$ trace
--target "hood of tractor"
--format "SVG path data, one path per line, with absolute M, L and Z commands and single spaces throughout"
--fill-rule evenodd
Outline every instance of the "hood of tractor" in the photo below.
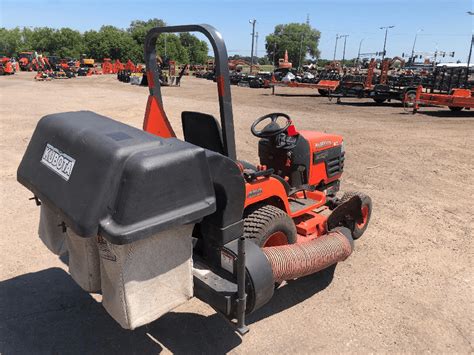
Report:
M 310 144 L 310 148 L 313 152 L 317 152 L 328 149 L 334 147 L 343 145 L 343 137 L 339 135 L 329 134 L 323 132 L 311 131 L 298 131 Z

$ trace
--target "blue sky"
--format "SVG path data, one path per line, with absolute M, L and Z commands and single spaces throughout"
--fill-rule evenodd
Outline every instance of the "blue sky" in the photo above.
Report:
M 415 34 L 420 28 L 416 49 L 423 52 L 446 51 L 456 51 L 454 60 L 466 61 L 473 27 L 473 16 L 468 15 L 466 11 L 473 11 L 473 0 L 354 0 L 312 1 L 304 0 L 224 1 L 141 0 L 137 1 L 127 0 L 78 1 L 74 0 L 25 0 L 21 1 L 1 0 L 1 27 L 32 26 L 69 27 L 82 31 L 99 28 L 105 23 L 125 29 L 134 18 L 144 20 L 155 17 L 160 18 L 169 24 L 209 23 L 219 29 L 226 41 L 229 54 L 250 55 L 251 26 L 247 21 L 252 18 L 257 19 L 258 43 L 258 55 L 263 56 L 265 36 L 273 31 L 275 24 L 294 22 L 305 22 L 308 13 L 311 25 L 321 31 L 320 49 L 323 58 L 332 58 L 336 34 L 348 34 L 345 58 L 356 57 L 361 38 L 363 39 L 362 52 L 382 51 L 384 31 L 378 28 L 382 26 L 395 25 L 389 32 L 387 44 L 387 56 L 394 56 L 411 51 Z M 342 58 L 342 40 L 338 45 L 338 58 Z

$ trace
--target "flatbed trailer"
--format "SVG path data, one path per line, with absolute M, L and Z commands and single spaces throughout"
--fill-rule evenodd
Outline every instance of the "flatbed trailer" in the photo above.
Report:
M 340 80 L 322 80 L 315 84 L 309 83 L 303 83 L 290 81 L 290 82 L 276 82 L 270 81 L 269 85 L 272 89 L 272 95 L 276 94 L 275 93 L 275 87 L 284 87 L 301 88 L 305 88 L 316 89 L 325 92 L 330 93 L 336 90 L 340 83 Z
M 404 100 L 405 106 L 412 107 L 413 109 L 413 114 L 419 111 L 420 105 L 433 106 L 447 106 L 452 111 L 456 112 L 465 109 L 469 110 L 474 107 L 473 89 L 453 89 L 450 94 L 436 93 L 431 93 L 423 92 L 423 85 L 418 85 L 415 98 L 406 95 Z
M 378 103 L 381 103 L 392 98 L 395 95 L 390 92 L 390 88 L 387 84 L 388 76 L 388 72 L 390 64 L 388 60 L 385 60 L 382 64 L 382 69 L 378 79 L 375 74 L 376 64 L 375 59 L 371 59 L 368 69 L 367 74 L 359 76 L 361 78 L 353 78 L 346 76 L 342 79 L 338 88 L 329 94 L 330 98 L 337 98 L 337 103 L 340 103 L 342 97 L 363 98 L 371 98 Z

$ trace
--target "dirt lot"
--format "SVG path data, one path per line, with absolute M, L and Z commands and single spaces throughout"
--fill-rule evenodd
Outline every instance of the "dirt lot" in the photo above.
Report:
M 16 170 L 37 122 L 44 115 L 60 111 L 91 110 L 137 127 L 141 127 L 148 89 L 120 83 L 111 76 L 81 78 L 34 83 L 32 73 L 21 73 L 11 77 L 0 77 L 1 117 L 0 223 L 2 234 L 0 242 L 0 353 L 93 353 L 224 352 L 247 353 L 370 352 L 451 352 L 472 353 L 474 336 L 473 250 L 472 233 L 474 224 L 472 202 L 474 194 L 474 118 L 472 113 L 462 111 L 457 117 L 441 109 L 422 109 L 423 113 L 415 116 L 405 113 L 399 104 L 377 106 L 369 101 L 349 99 L 338 105 L 309 91 L 279 89 L 280 96 L 271 96 L 269 90 L 232 87 L 238 156 L 255 163 L 257 139 L 249 133 L 250 122 L 263 114 L 280 111 L 290 113 L 298 128 L 340 133 L 345 137 L 347 156 L 342 188 L 362 190 L 372 197 L 374 205 L 373 219 L 367 233 L 357 242 L 354 254 L 335 268 L 290 283 L 280 289 L 270 303 L 249 318 L 251 332 L 243 338 L 238 337 L 222 318 L 206 305 L 195 299 L 151 324 L 132 332 L 123 330 L 110 317 L 94 297 L 80 290 L 68 276 L 65 264 L 44 247 L 37 236 L 38 208 L 29 199 L 32 194 L 16 182 Z M 217 115 L 218 109 L 214 84 L 204 79 L 184 78 L 182 88 L 164 88 L 165 106 L 173 124 L 179 128 L 181 110 L 197 110 Z

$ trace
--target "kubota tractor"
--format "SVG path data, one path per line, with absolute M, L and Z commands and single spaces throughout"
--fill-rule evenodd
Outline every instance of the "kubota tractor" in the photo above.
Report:
M 194 295 L 231 320 L 235 320 L 240 333 L 246 333 L 245 315 L 258 309 L 268 302 L 276 291 L 275 285 L 314 273 L 347 258 L 353 250 L 353 241 L 365 232 L 371 216 L 371 198 L 361 192 L 351 192 L 337 196 L 346 156 L 342 136 L 298 129 L 289 114 L 271 113 L 255 120 L 250 129 L 258 141 L 259 165 L 237 159 L 227 52 L 221 33 L 208 24 L 152 28 L 145 38 L 146 73 L 150 92 L 142 131 L 88 111 L 54 114 L 40 120 L 18 170 L 18 180 L 33 192 L 36 202 L 41 205 L 40 234 L 48 247 L 59 254 L 68 249 L 70 275 L 85 291 L 94 292 L 101 290 L 104 308 L 125 328 L 131 329 L 151 322 Z M 208 113 L 183 111 L 181 116 L 184 139 L 177 139 L 163 107 L 155 42 L 161 33 L 197 32 L 205 35 L 211 43 L 215 56 L 215 68 L 221 123 Z
M 28 51 L 24 52 L 20 52 L 18 56 L 18 60 L 20 68 L 23 71 L 30 71 L 37 70 L 38 68 L 37 61 L 38 55 L 36 51 Z
M 13 64 L 11 58 L 2 56 L 1 58 L 0 56 L 0 75 L 12 75 L 15 73 L 16 69 L 15 64 L 16 66 L 16 62 L 14 63 Z

